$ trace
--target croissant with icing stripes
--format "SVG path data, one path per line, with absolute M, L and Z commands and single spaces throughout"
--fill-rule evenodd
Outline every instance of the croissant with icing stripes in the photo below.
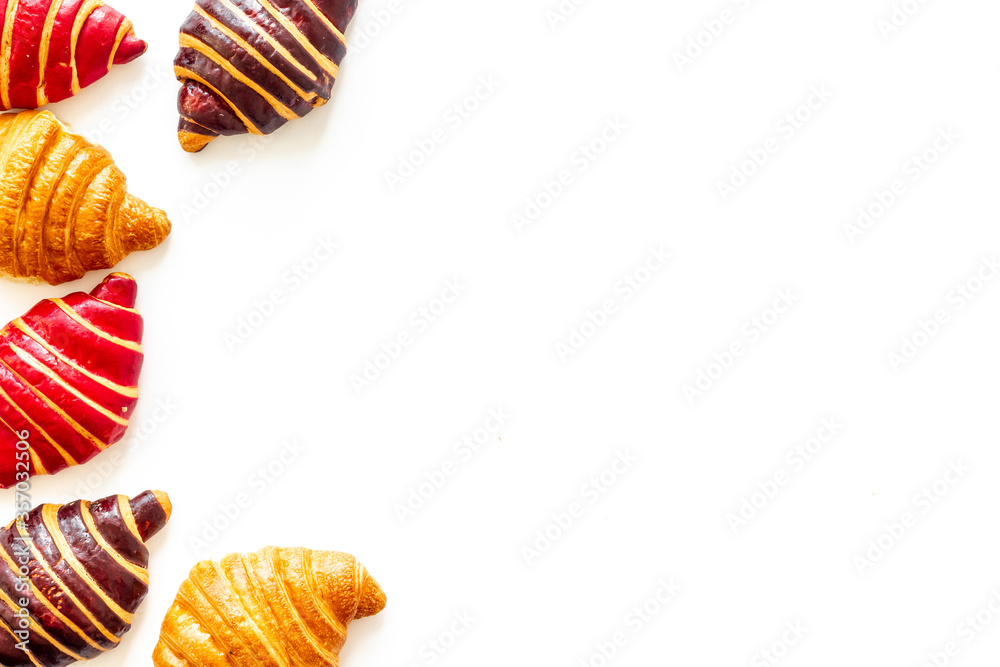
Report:
M 0 99 L 3 109 L 34 108 L 70 97 L 108 73 L 113 65 L 131 62 L 145 52 L 147 44 L 135 36 L 131 21 L 99 0 L 3 0 L 0 5 L 3 17 L 3 30 L 0 45 Z
M 167 495 L 158 491 L 146 491 L 131 499 L 124 495 L 110 496 L 93 502 L 78 500 L 65 505 L 43 504 L 23 513 L 0 531 L 0 665 L 7 667 L 61 667 L 80 660 L 91 659 L 117 646 L 132 624 L 133 616 L 148 591 L 148 551 L 145 543 L 167 523 L 172 509 Z
M 89 294 L 77 292 L 60 299 L 46 299 L 0 330 L 0 487 L 6 488 L 26 480 L 30 475 L 51 474 L 86 461 L 122 438 L 137 401 L 137 383 L 143 360 L 141 343 L 144 322 L 134 307 L 137 289 L 134 279 L 121 273 L 110 275 Z
M 175 60 L 175 75 L 182 84 L 178 100 L 179 117 L 178 138 L 185 151 L 198 152 L 219 135 L 252 134 L 269 134 L 290 120 L 296 119 L 328 101 L 342 60 L 346 53 L 345 31 L 356 9 L 357 0 L 197 0 L 193 11 L 182 25 L 180 32 L 180 50 Z
M 230 554 L 218 562 L 204 561 L 195 565 L 182 585 L 162 624 L 160 638 L 152 656 L 155 667 L 337 667 L 346 636 L 347 626 L 352 620 L 376 614 L 384 608 L 386 599 L 382 589 L 353 556 L 337 552 L 271 546 L 250 554 Z
M 0 115 L 0 272 L 14 278 L 45 281 L 57 284 L 82 277 L 89 270 L 111 268 L 131 252 L 154 248 L 169 234 L 171 226 L 163 211 L 151 207 L 126 192 L 126 180 L 106 150 L 69 131 L 49 111 L 25 111 Z

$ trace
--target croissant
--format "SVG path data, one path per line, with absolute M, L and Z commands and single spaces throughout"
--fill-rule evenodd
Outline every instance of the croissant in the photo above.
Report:
M 158 491 L 146 491 L 131 499 L 123 495 L 111 496 L 92 502 L 79 500 L 64 505 L 44 504 L 23 512 L 0 532 L 0 664 L 9 667 L 61 667 L 76 661 L 90 659 L 116 647 L 130 627 L 136 610 L 148 591 L 148 551 L 144 543 L 165 525 L 172 509 L 167 495 Z
M 24 111 L 19 113 L 0 114 L 0 272 L 12 277 L 46 281 L 53 285 L 82 277 L 86 271 L 111 268 L 133 251 L 150 249 L 158 245 L 169 233 L 171 226 L 163 211 L 152 208 L 126 192 L 125 178 L 106 150 L 70 132 L 48 111 Z
M 230 554 L 219 562 L 204 561 L 195 565 L 180 589 L 162 624 L 160 638 L 152 654 L 155 667 L 249 666 L 272 667 L 338 667 L 339 653 L 345 641 L 347 625 L 354 619 L 373 615 L 384 609 L 386 598 L 381 588 L 353 556 L 336 552 L 271 546 L 251 554 Z
M 143 360 L 141 345 L 143 322 L 134 307 L 137 289 L 134 279 L 124 274 L 111 274 L 88 295 L 78 291 L 61 299 L 44 300 L 0 330 L 0 487 L 8 488 L 32 475 L 50 474 L 87 461 L 123 436 L 137 400 L 137 383 Z
M 287 122 L 300 117 L 328 101 L 342 60 L 346 53 L 345 31 L 356 10 L 357 0 L 197 0 L 195 7 L 180 28 L 180 49 L 175 59 L 175 75 L 182 84 L 178 99 L 180 118 L 177 137 L 185 151 L 198 152 L 220 135 L 251 134 L 269 134 Z
M 130 62 L 144 53 L 147 45 L 135 36 L 131 22 L 120 13 L 97 0 L 7 0 L 3 5 L 3 38 L 0 47 L 0 99 L 3 109 L 34 108 L 70 97 L 108 73 L 112 65 Z

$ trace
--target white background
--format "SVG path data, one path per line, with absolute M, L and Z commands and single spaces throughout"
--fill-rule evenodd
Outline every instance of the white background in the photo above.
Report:
M 116 0 L 151 46 L 147 55 L 51 110 L 111 149 L 135 194 L 168 211 L 175 229 L 166 244 L 119 265 L 137 277 L 146 330 L 140 405 L 126 440 L 83 467 L 32 482 L 35 502 L 164 489 L 176 505 L 169 527 L 151 542 L 151 591 L 124 643 L 96 665 L 137 665 L 147 660 L 177 586 L 197 559 L 274 544 L 343 550 L 357 555 L 386 589 L 390 604 L 380 616 L 354 623 L 342 656 L 345 667 L 459 665 L 758 665 L 790 621 L 807 629 L 780 665 L 922 665 L 955 640 L 948 664 L 983 665 L 1000 653 L 1000 618 L 970 636 L 960 625 L 1000 591 L 996 411 L 1000 286 L 988 282 L 959 309 L 956 294 L 1000 248 L 996 190 L 1000 7 L 984 0 L 926 3 L 887 37 L 878 25 L 894 12 L 890 1 L 655 2 L 590 0 L 555 25 L 546 14 L 558 1 L 400 0 L 364 0 L 348 36 L 353 45 L 330 104 L 261 142 L 229 137 L 192 156 L 178 148 L 171 63 L 187 3 Z M 94 287 L 102 273 L 63 287 L 4 285 L 0 320 L 13 319 L 41 298 Z M 467 462 L 452 449 L 499 407 L 511 419 Z M 725 202 L 717 186 L 772 137 L 778 150 Z M 359 394 L 350 380 L 402 332 L 413 342 Z M 852 243 L 845 228 L 898 178 L 906 191 Z M 827 417 L 844 428 L 800 471 L 785 456 L 814 434 Z M 438 128 L 447 140 L 393 191 L 385 178 Z M 557 349 L 609 297 L 618 309 L 577 351 L 562 358 Z M 643 264 L 652 246 L 672 256 L 629 300 L 614 285 Z M 457 470 L 404 522 L 396 507 L 449 460 Z M 512 221 L 564 169 L 572 183 L 526 228 Z M 640 628 L 626 616 L 672 577 L 682 591 Z M 449 279 L 467 287 L 424 332 L 410 318 L 438 296 Z M 940 308 L 948 321 L 903 365 L 889 358 Z M 288 438 L 306 450 L 263 490 L 250 476 L 277 457 Z M 738 531 L 730 517 L 778 471 L 789 477 Z M 638 460 L 594 502 L 585 485 L 625 451 Z M 783 289 L 796 303 L 754 341 L 743 327 L 772 303 Z M 523 550 L 575 502 L 583 513 L 536 558 Z M 191 544 L 243 492 L 253 502 L 200 552 Z M 584 172 L 578 151 L 617 118 L 626 128 Z M 948 127 L 959 138 L 915 181 L 909 165 Z M 300 285 L 287 277 L 329 236 L 340 248 Z M 459 126 L 445 118 L 490 76 L 500 84 Z M 731 22 L 683 67 L 675 58 L 725 10 Z M 914 497 L 945 474 L 951 461 L 969 469 L 929 507 Z M 466 611 L 476 620 L 443 654 L 429 647 Z M 695 401 L 682 392 L 701 370 L 719 378 Z M 712 359 L 736 341 L 745 351 L 721 374 Z M 596 646 L 621 631 L 628 642 L 604 663 Z M 908 512 L 916 522 L 897 539 L 882 534 Z M 790 137 L 779 123 L 796 110 L 808 118 Z M 814 87 L 825 87 L 833 97 L 802 112 Z M 881 536 L 884 550 L 871 568 L 858 563 Z M 259 324 L 234 345 L 241 319 Z M 274 308 L 258 305 L 278 290 L 283 301 Z

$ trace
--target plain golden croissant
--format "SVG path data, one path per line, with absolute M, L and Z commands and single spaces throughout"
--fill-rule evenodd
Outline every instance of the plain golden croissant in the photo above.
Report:
M 0 271 L 10 277 L 46 281 L 53 285 L 82 277 L 89 270 L 111 268 L 133 251 L 152 249 L 165 239 L 172 228 L 164 212 L 151 207 L 126 192 L 126 180 L 106 150 L 71 132 L 48 111 L 23 111 L 0 115 Z
M 375 614 L 384 609 L 386 598 L 379 585 L 353 556 L 337 552 L 271 546 L 250 554 L 230 554 L 219 562 L 203 561 L 194 566 L 178 593 L 162 624 L 160 638 L 153 654 L 153 663 L 158 667 L 245 667 L 337 667 L 349 621 Z

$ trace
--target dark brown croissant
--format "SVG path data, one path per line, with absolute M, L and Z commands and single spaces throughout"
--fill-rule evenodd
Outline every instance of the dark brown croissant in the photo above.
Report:
M 165 525 L 172 509 L 166 495 L 157 491 L 147 491 L 131 499 L 120 494 L 92 502 L 80 500 L 64 505 L 44 504 L 26 512 L 0 531 L 0 665 L 7 667 L 59 667 L 98 656 L 118 645 L 123 634 L 131 628 L 133 616 L 148 591 L 148 551 L 144 543 Z
M 287 122 L 300 117 L 328 101 L 346 49 L 344 33 L 356 9 L 357 0 L 197 0 L 195 8 L 180 28 L 180 50 L 175 59 L 175 75 L 182 84 L 178 99 L 179 119 L 178 138 L 185 151 L 198 152 L 220 135 L 249 134 L 269 134 Z

